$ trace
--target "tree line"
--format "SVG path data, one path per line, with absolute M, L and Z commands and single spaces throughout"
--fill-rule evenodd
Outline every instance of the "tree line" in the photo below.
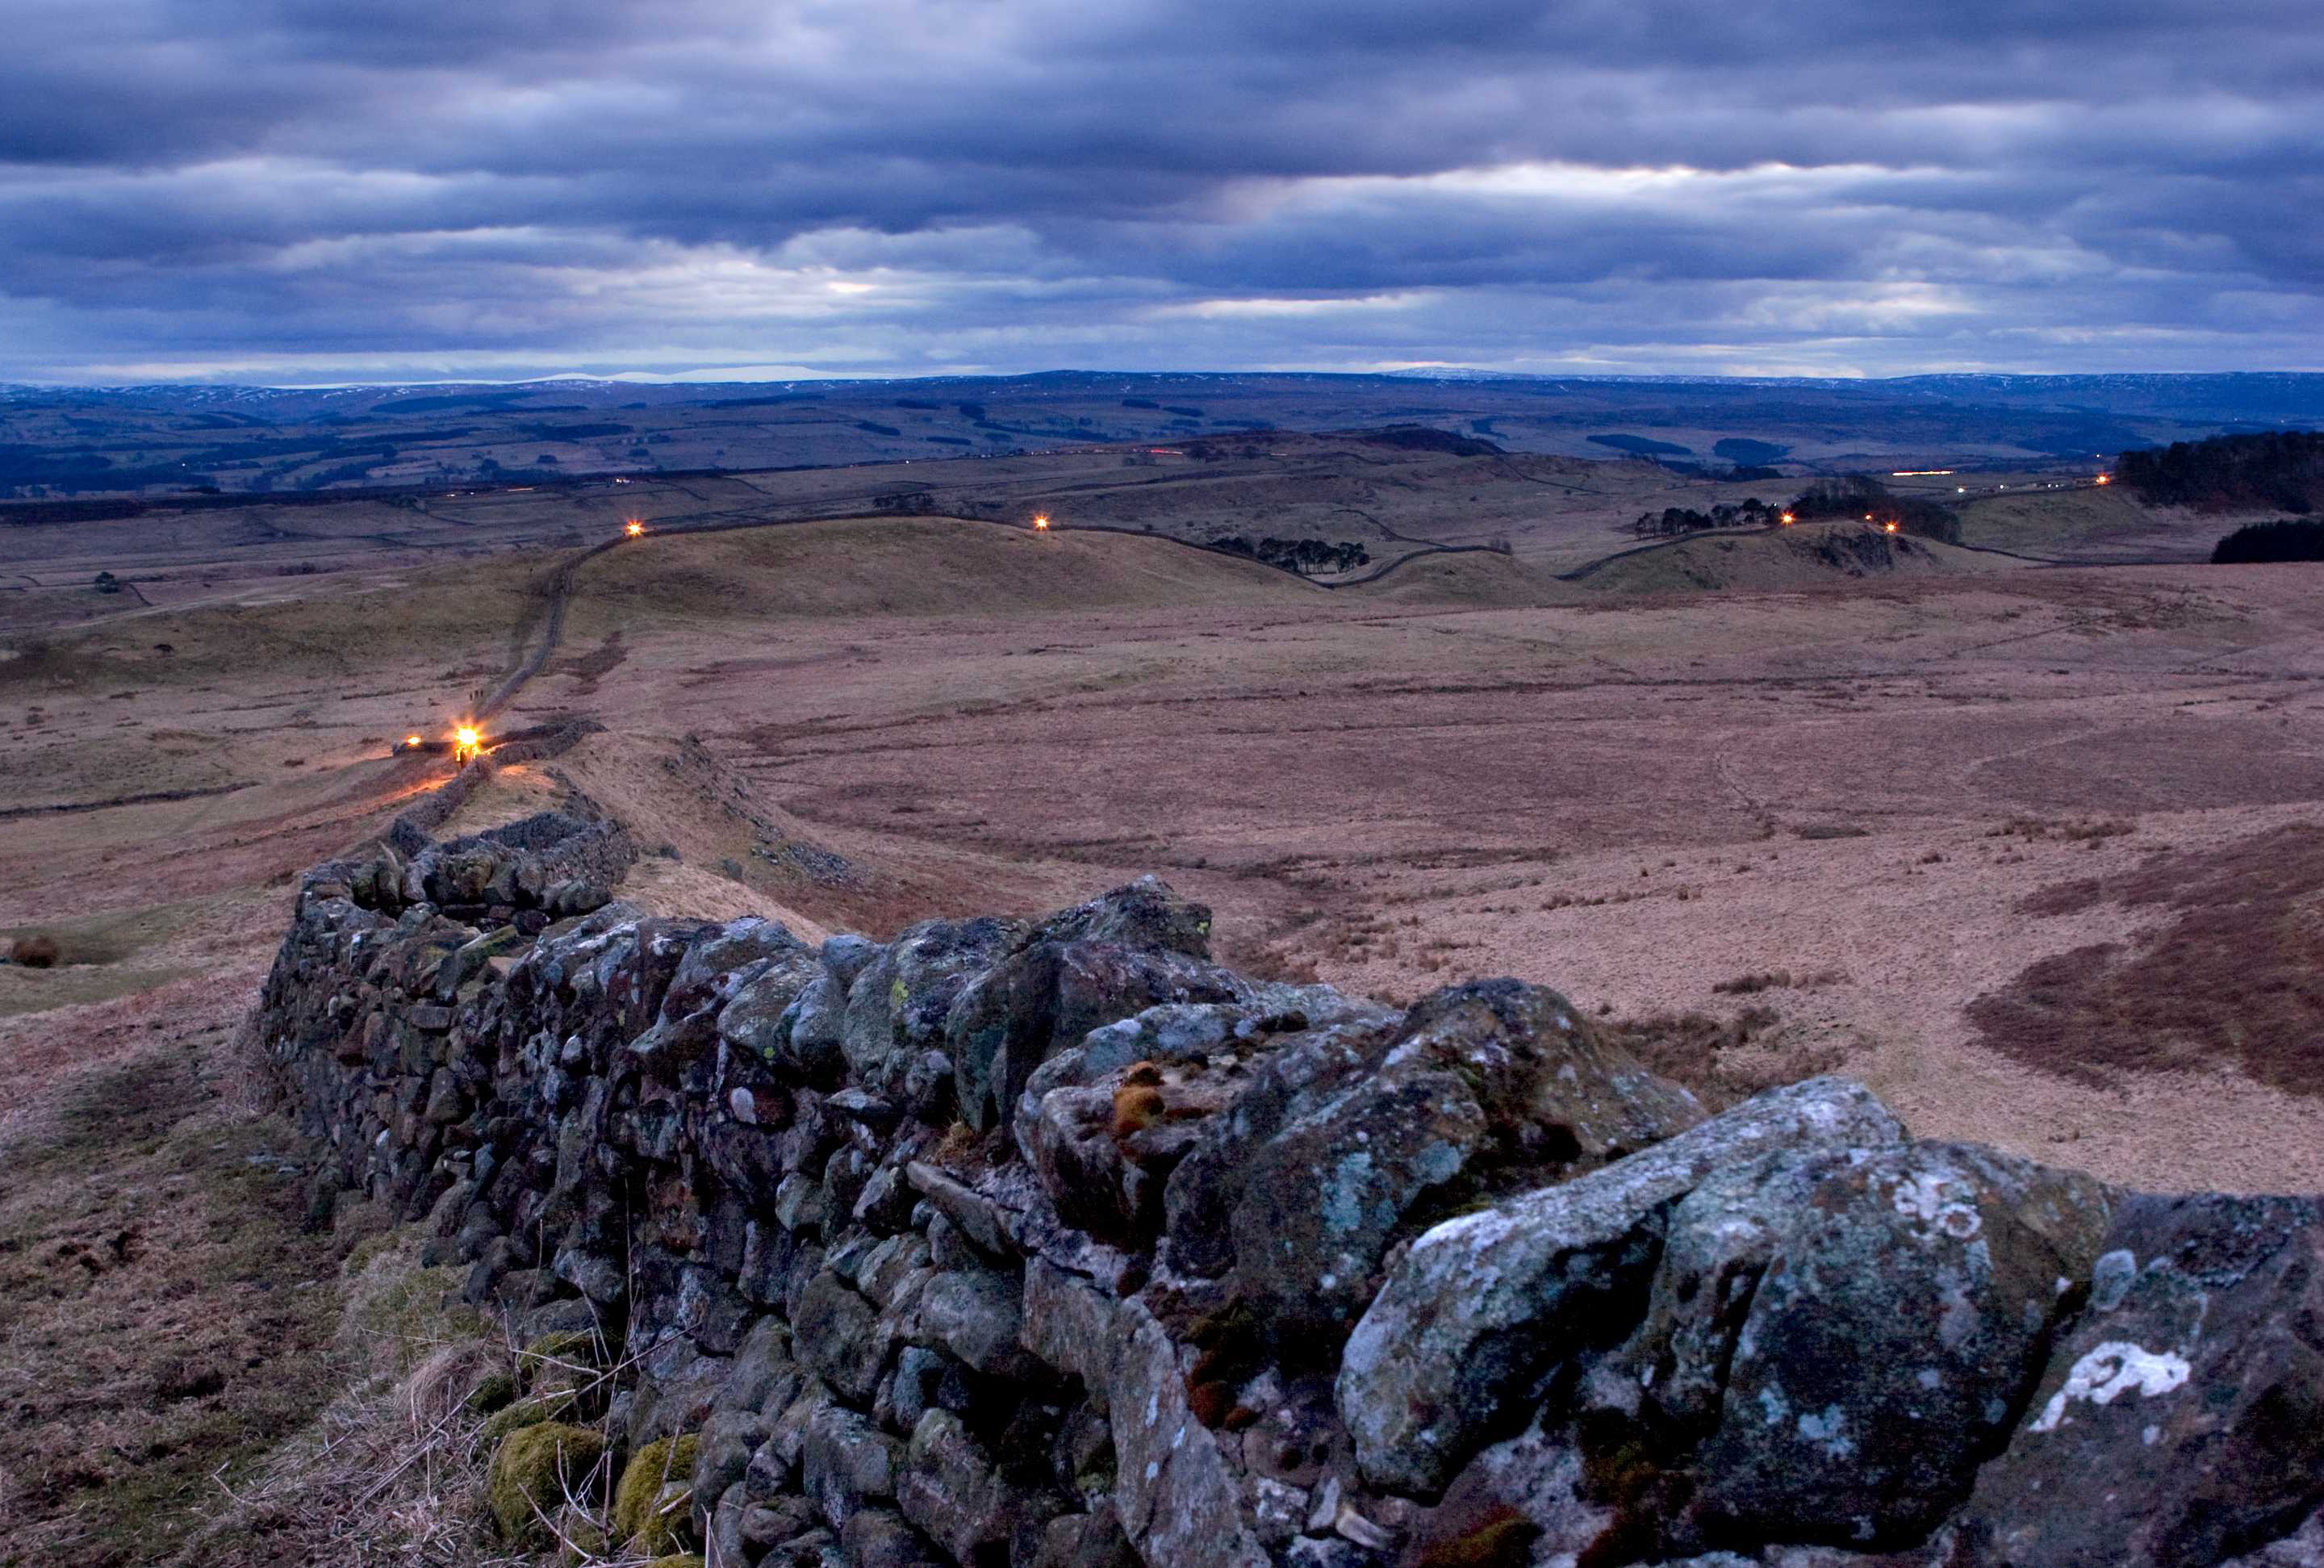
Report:
M 2123 452 L 2116 460 L 2116 477 L 2149 504 L 2182 505 L 2205 510 L 2225 510 L 2241 507 L 2273 507 L 2304 516 L 2324 497 L 2324 432 L 2280 431 L 2217 437 L 2203 440 Z

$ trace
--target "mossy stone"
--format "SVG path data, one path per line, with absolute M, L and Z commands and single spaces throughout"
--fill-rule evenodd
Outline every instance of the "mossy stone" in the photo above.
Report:
M 705 1558 L 697 1554 L 677 1554 L 658 1558 L 647 1564 L 647 1568 L 706 1568 Z
M 579 1402 L 576 1391 L 568 1386 L 544 1386 L 498 1410 L 486 1421 L 480 1433 L 480 1442 L 489 1444 L 516 1431 L 550 1422 L 563 1422 L 575 1415 Z
M 680 1534 L 690 1529 L 691 1481 L 696 1461 L 697 1439 L 689 1434 L 649 1443 L 632 1457 L 616 1489 L 611 1521 L 615 1540 L 639 1553 L 661 1555 L 683 1545 Z
M 604 1454 L 606 1440 L 594 1430 L 547 1421 L 511 1433 L 497 1447 L 488 1470 L 487 1490 L 491 1510 L 503 1536 L 514 1544 L 546 1544 L 545 1520 L 564 1505 L 567 1493 L 580 1490 Z
M 594 1371 L 602 1369 L 605 1361 L 604 1348 L 593 1331 L 583 1329 L 549 1333 L 530 1342 L 518 1352 L 520 1370 L 529 1378 L 541 1372 L 573 1374 L 585 1370 Z
M 488 1416 L 506 1408 L 516 1398 L 517 1388 L 515 1378 L 508 1371 L 495 1371 L 484 1378 L 464 1400 L 464 1407 L 470 1415 Z

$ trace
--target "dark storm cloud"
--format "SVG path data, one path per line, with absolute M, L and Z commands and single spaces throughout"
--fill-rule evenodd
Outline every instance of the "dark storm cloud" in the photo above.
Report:
M 208 374 L 272 379 L 750 366 L 876 374 L 976 368 L 1464 363 L 1536 369 L 2197 368 L 2315 364 L 2324 270 L 2313 149 L 2324 141 L 2324 29 L 2311 0 L 1995 4 L 1514 4 L 1508 0 L 1069 5 L 1048 0 L 861 0 L 852 5 L 434 0 L 14 0 L 12 85 L 0 105 L 0 375 L 71 379 Z

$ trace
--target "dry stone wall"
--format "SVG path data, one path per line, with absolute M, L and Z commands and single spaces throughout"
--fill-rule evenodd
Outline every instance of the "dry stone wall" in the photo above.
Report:
M 604 825 L 543 818 L 482 839 L 370 853 L 310 872 L 264 995 L 259 1031 L 309 1131 L 329 1146 L 315 1212 L 349 1188 L 393 1203 L 528 1342 L 555 1347 L 584 1333 L 622 1346 L 611 1429 L 631 1457 L 614 1516 L 653 1552 L 696 1545 L 715 1564 L 1387 1568 L 1548 1563 L 2296 1564 L 2324 1556 L 2324 1221 L 2314 1200 L 2139 1195 L 1984 1148 L 1915 1139 L 1861 1086 L 1827 1077 L 1770 1093 L 1716 1116 L 1614 1047 L 1556 992 L 1505 980 L 1451 987 L 1408 1009 L 1237 975 L 1209 957 L 1209 914 L 1149 878 L 1044 919 L 928 920 L 885 944 L 844 936 L 810 949 L 772 921 L 649 918 L 609 897 L 627 845 Z M 559 1384 L 493 1419 L 515 1429 L 495 1474 L 542 1452 L 577 1395 Z

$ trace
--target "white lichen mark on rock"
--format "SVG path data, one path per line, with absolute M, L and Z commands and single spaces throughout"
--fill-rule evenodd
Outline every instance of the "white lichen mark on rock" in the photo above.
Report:
M 1951 1195 L 1955 1190 L 1974 1194 L 1976 1188 L 1969 1183 L 1954 1181 L 1937 1172 L 1922 1171 L 1910 1174 L 1894 1189 L 1893 1201 L 1897 1213 L 1918 1220 L 1924 1228 L 1964 1242 L 1978 1235 L 1983 1220 L 1973 1200 L 1965 1202 Z
M 2191 1370 L 2186 1359 L 2171 1351 L 2150 1351 L 2131 1342 L 2105 1342 L 2082 1356 L 2073 1366 L 2064 1385 L 2054 1394 L 2028 1430 L 2039 1433 L 2054 1432 L 2065 1422 L 2069 1405 L 2083 1401 L 2104 1407 L 2135 1388 L 2142 1397 L 2151 1398 L 2174 1391 L 2187 1382 Z

